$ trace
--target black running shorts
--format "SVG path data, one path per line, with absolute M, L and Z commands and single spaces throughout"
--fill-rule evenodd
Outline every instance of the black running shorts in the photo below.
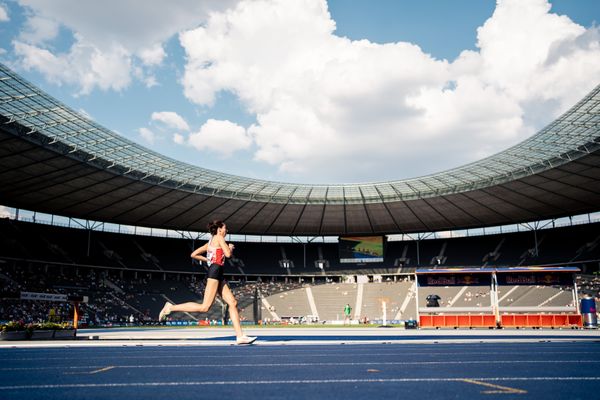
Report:
M 208 269 L 207 278 L 210 278 L 218 280 L 220 282 L 224 280 L 223 266 L 221 266 L 217 264 L 211 264 Z

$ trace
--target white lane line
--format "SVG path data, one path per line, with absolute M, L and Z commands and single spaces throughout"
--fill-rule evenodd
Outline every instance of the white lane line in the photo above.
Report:
M 154 387 L 177 386 L 214 386 L 237 385 L 255 385 L 320 384 L 361 383 L 408 383 L 431 382 L 463 382 L 466 380 L 488 382 L 535 381 L 571 381 L 575 382 L 584 381 L 600 381 L 600 376 L 578 377 L 565 376 L 567 377 L 472 377 L 450 378 L 399 378 L 377 379 L 317 379 L 295 380 L 261 380 L 253 381 L 249 380 L 239 381 L 211 381 L 147 382 L 111 383 L 64 384 L 28 385 L 0 386 L 0 390 L 21 390 L 44 389 L 89 388 L 134 387 Z
M 528 392 L 525 390 L 498 385 L 493 384 L 485 382 L 477 381 L 478 380 L 463 379 L 464 382 L 482 386 L 489 387 L 496 390 L 486 390 L 481 393 L 488 394 L 524 394 Z
M 595 343 L 600 342 L 600 337 L 590 337 L 568 338 L 555 337 L 522 339 L 506 338 L 485 338 L 473 340 L 460 338 L 442 339 L 425 338 L 421 340 L 405 339 L 392 339 L 386 338 L 365 340 L 361 339 L 315 339 L 306 340 L 291 338 L 276 340 L 258 340 L 253 347 L 308 346 L 312 347 L 316 346 L 363 345 L 409 345 L 420 344 L 427 345 L 450 344 L 473 344 L 477 345 L 486 344 L 522 344 L 557 343 Z M 34 348 L 46 349 L 51 348 L 72 348 L 76 347 L 85 348 L 145 347 L 149 348 L 172 347 L 190 347 L 221 348 L 235 346 L 233 341 L 209 341 L 197 340 L 186 342 L 179 340 L 172 340 L 161 342 L 147 341 L 134 338 L 115 342 L 96 341 L 92 343 L 86 342 L 76 342 L 67 346 L 63 343 L 28 343 L 20 342 L 7 345 L 0 344 L 0 350 L 7 348 L 15 349 Z
M 469 360 L 465 361 L 427 361 L 409 362 L 405 361 L 389 362 L 373 361 L 375 362 L 307 362 L 285 363 L 240 363 L 218 364 L 209 363 L 203 364 L 155 364 L 133 365 L 117 365 L 108 367 L 96 366 L 65 366 L 29 367 L 18 367 L 0 368 L 0 371 L 26 371 L 68 369 L 79 369 L 102 368 L 97 371 L 93 371 L 90 373 L 101 372 L 115 368 L 126 369 L 165 368 L 220 368 L 243 367 L 280 367 L 291 366 L 295 367 L 304 366 L 351 366 L 398 365 L 404 366 L 409 365 L 415 366 L 422 365 L 458 365 L 507 364 L 599 364 L 600 360 Z
M 437 356 L 470 355 L 518 355 L 522 356 L 524 352 L 422 352 L 406 353 L 408 352 L 396 353 L 358 353 L 352 352 L 351 354 L 345 353 L 314 353 L 319 350 L 306 351 L 307 355 L 301 356 L 320 357 L 348 357 L 352 358 L 360 355 L 377 357 L 384 356 L 388 357 L 421 356 L 425 355 L 429 357 Z M 141 355 L 123 356 L 94 356 L 93 360 L 108 359 L 167 359 L 206 358 L 215 358 L 219 359 L 228 358 L 271 358 L 275 357 L 284 358 L 289 358 L 291 354 L 250 354 L 228 355 L 224 354 L 214 355 L 206 354 L 199 352 L 198 354 L 186 355 L 167 355 L 145 356 Z M 45 357 L 41 358 L 35 357 L 27 358 L 2 358 L 3 362 L 34 361 L 46 361 L 73 360 L 73 357 Z M 600 352 L 590 352 L 586 351 L 576 352 L 567 351 L 561 352 L 540 352 L 536 351 L 535 355 L 544 354 L 580 354 L 585 354 L 598 355 Z
M 69 375 L 85 375 L 96 374 L 101 372 L 105 372 L 113 369 L 117 367 L 115 366 L 110 366 L 99 368 L 101 367 L 93 366 L 89 366 L 85 367 L 75 367 L 78 369 L 83 369 L 96 368 L 96 369 L 91 371 L 75 372 L 64 372 L 64 374 Z M 51 369 L 62 369 L 60 368 L 55 367 Z M 40 369 L 45 367 L 39 367 L 35 370 Z
M 88 373 L 90 374 L 94 374 L 108 371 L 112 369 L 116 368 L 116 366 L 108 366 L 106 367 L 94 370 Z
M 403 349 L 421 349 L 424 347 L 437 348 L 451 348 L 472 347 L 472 343 L 462 343 L 438 343 L 425 345 L 419 343 L 415 344 L 405 343 L 401 344 Z M 77 352 L 82 352 L 87 351 L 87 347 L 72 347 L 63 343 L 63 347 L 46 347 L 44 351 L 57 353 L 66 351 Z M 0 351 L 6 352 L 13 351 L 25 354 L 39 351 L 38 347 L 28 347 L 18 348 L 13 346 L 0 348 Z M 576 347 L 589 346 L 585 342 L 576 344 L 567 342 L 551 343 L 552 349 L 572 349 L 574 345 Z M 366 350 L 383 346 L 379 343 L 359 345 L 355 347 Z M 513 343 L 486 343 L 486 346 L 493 346 L 494 348 L 503 347 L 512 347 Z M 287 351 L 308 352 L 314 351 L 302 347 L 290 346 Z M 115 345 L 103 350 L 108 351 L 112 350 L 120 352 L 124 346 Z M 172 352 L 171 348 L 159 347 L 154 352 Z M 196 346 L 198 351 L 204 352 L 211 349 L 204 347 Z M 328 351 L 334 351 L 339 348 L 335 342 Z M 543 340 L 539 341 L 545 343 L 537 343 L 542 347 L 549 345 Z M 278 347 L 268 347 L 264 350 L 276 350 Z M 600 340 L 600 334 L 596 333 L 596 338 Z M 194 349 L 186 349 L 187 352 Z M 145 349 L 139 348 L 140 352 Z M 135 347 L 125 346 L 126 347 L 134 348 Z

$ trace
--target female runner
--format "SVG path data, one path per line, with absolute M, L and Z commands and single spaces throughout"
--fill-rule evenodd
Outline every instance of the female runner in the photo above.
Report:
M 249 337 L 243 334 L 241 327 L 239 313 L 237 307 L 237 302 L 224 277 L 223 272 L 225 257 L 229 258 L 234 248 L 234 244 L 227 244 L 225 238 L 227 231 L 226 225 L 221 221 L 214 221 L 208 224 L 208 229 L 211 235 L 209 242 L 192 252 L 191 257 L 197 260 L 207 262 L 209 267 L 207 277 L 207 281 L 202 304 L 194 302 L 188 302 L 180 304 L 174 304 L 167 302 L 164 306 L 159 315 L 159 322 L 172 312 L 207 312 L 213 304 L 217 292 L 229 307 L 229 312 L 236 334 L 236 340 L 237 344 L 252 344 L 256 339 L 256 337 Z M 206 253 L 206 256 L 201 255 Z

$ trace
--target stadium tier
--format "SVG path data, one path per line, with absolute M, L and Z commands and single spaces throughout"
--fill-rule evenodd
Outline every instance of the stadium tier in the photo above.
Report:
M 415 291 L 413 274 L 416 267 L 428 268 L 511 266 L 544 264 L 577 266 L 586 274 L 598 272 L 600 259 L 600 224 L 592 223 L 530 232 L 414 241 L 392 241 L 386 243 L 384 261 L 362 265 L 341 263 L 337 243 L 237 243 L 234 257 L 226 263 L 225 271 L 236 294 L 243 319 L 256 319 L 255 302 L 259 294 L 259 317 L 266 321 L 340 321 L 344 304 L 350 304 L 356 316 L 368 320 L 381 319 L 381 303 L 385 300 L 389 320 L 416 317 Z M 89 323 L 124 323 L 131 318 L 137 322 L 153 323 L 164 302 L 201 301 L 204 289 L 205 266 L 191 261 L 190 252 L 202 242 L 185 239 L 162 238 L 79 229 L 2 219 L 0 225 L 0 278 L 3 296 L 0 319 L 45 317 L 50 307 L 58 318 L 65 318 L 72 310 L 69 305 L 45 304 L 15 299 L 17 293 L 23 291 L 88 296 L 90 301 L 83 306 L 83 314 Z M 564 307 L 573 305 L 573 297 L 562 286 L 508 286 L 498 289 L 498 304 L 503 307 Z M 490 288 L 474 287 L 428 287 L 421 290 L 418 307 L 425 307 L 427 295 L 438 295 L 440 307 L 488 307 L 490 302 Z M 226 306 L 217 301 L 209 313 L 200 316 L 174 312 L 171 319 L 208 323 L 222 320 Z M 598 296 L 599 279 L 586 275 L 580 279 L 582 293 Z M 365 275 L 366 280 L 346 284 L 347 276 Z
M 418 317 L 417 309 L 429 307 L 427 311 L 447 315 L 468 309 L 470 314 L 478 315 L 488 312 L 492 303 L 490 286 L 483 284 L 436 286 L 423 286 L 418 289 L 418 303 L 416 283 L 413 276 L 407 275 L 396 279 L 388 279 L 378 282 L 348 283 L 331 281 L 314 284 L 280 280 L 230 281 L 243 321 L 261 320 L 265 323 L 344 323 L 343 311 L 346 304 L 351 305 L 351 323 L 365 323 L 375 321 L 404 321 Z M 43 321 L 48 319 L 69 320 L 72 316 L 72 304 L 63 302 L 25 300 L 17 298 L 19 292 L 49 293 L 89 297 L 88 301 L 80 305 L 83 322 L 91 325 L 156 324 L 156 318 L 164 302 L 203 301 L 204 282 L 201 276 L 184 274 L 167 274 L 166 279 L 160 274 L 138 271 L 68 267 L 54 268 L 41 264 L 4 263 L 0 267 L 0 292 L 2 296 L 0 307 L 0 320 L 23 320 L 27 322 Z M 574 307 L 572 285 L 556 283 L 542 285 L 534 283 L 525 285 L 500 285 L 497 291 L 499 308 L 509 310 L 522 309 L 531 311 Z M 209 312 L 201 314 L 172 313 L 170 321 L 184 321 L 195 324 L 216 324 L 226 318 L 226 307 L 219 299 Z M 600 279 L 591 275 L 578 278 L 578 285 L 582 292 L 600 298 Z
M 233 257 L 225 263 L 225 273 L 230 276 L 309 275 L 319 276 L 352 274 L 395 274 L 410 272 L 417 267 L 431 266 L 435 267 L 464 266 L 468 267 L 567 264 L 580 266 L 582 271 L 591 273 L 597 271 L 600 258 L 600 223 L 593 223 L 558 228 L 524 232 L 428 240 L 390 241 L 385 244 L 384 262 L 366 263 L 341 263 L 338 243 L 238 243 Z M 71 265 L 164 273 L 169 272 L 204 273 L 204 267 L 190 258 L 190 252 L 205 242 L 186 239 L 164 238 L 87 230 L 0 219 L 0 258 L 67 266 Z

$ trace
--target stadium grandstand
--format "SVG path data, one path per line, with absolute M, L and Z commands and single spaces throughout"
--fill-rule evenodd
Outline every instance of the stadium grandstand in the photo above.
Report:
M 0 202 L 10 213 L 0 221 L 0 288 L 3 294 L 0 320 L 25 319 L 33 321 L 46 318 L 50 308 L 58 319 L 67 319 L 72 313 L 71 305 L 18 299 L 18 292 L 39 292 L 88 297 L 80 315 L 89 324 L 153 323 L 164 301 L 201 300 L 206 266 L 191 260 L 188 254 L 208 237 L 204 231 L 207 220 L 224 219 L 232 233 L 231 240 L 239 243 L 234 256 L 225 264 L 225 273 L 237 294 L 242 317 L 247 321 L 340 322 L 344 305 L 351 304 L 355 321 L 381 320 L 383 302 L 389 320 L 417 319 L 419 307 L 427 307 L 423 296 L 417 298 L 417 273 L 418 269 L 481 268 L 540 266 L 579 268 L 578 285 L 567 286 L 563 283 L 504 286 L 496 292 L 487 287 L 450 286 L 421 292 L 439 297 L 440 307 L 485 308 L 496 294 L 503 307 L 576 307 L 571 290 L 600 297 L 600 223 L 596 220 L 600 207 L 600 86 L 541 131 L 516 146 L 476 162 L 428 176 L 388 182 L 356 184 L 305 185 L 265 181 L 224 174 L 173 160 L 135 144 L 62 104 L 9 69 L 0 64 Z M 218 301 L 208 315 L 174 314 L 173 319 L 210 324 L 225 319 L 225 305 Z M 380 237 L 380 243 L 365 245 L 356 260 L 343 256 L 339 238 L 357 240 Z M 486 230 L 488 234 L 464 235 L 459 232 Z M 497 229 L 503 226 L 522 227 L 517 231 Z M 571 223 L 573 217 L 584 223 Z

